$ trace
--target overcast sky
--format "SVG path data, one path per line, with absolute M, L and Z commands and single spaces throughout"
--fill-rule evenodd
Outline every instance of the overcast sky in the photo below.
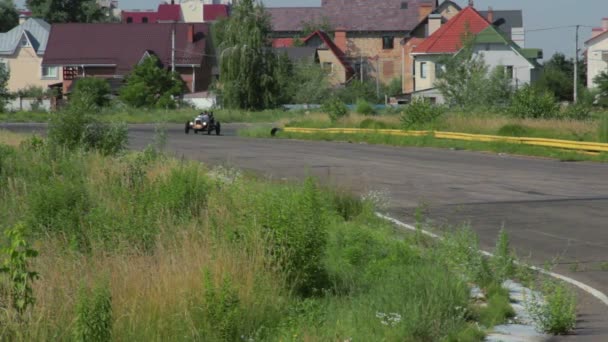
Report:
M 496 10 L 503 9 L 521 9 L 524 13 L 524 23 L 526 30 L 526 47 L 535 47 L 543 49 L 547 58 L 557 51 L 562 52 L 570 56 L 574 56 L 574 49 L 575 31 L 573 27 L 553 29 L 544 31 L 534 31 L 534 30 L 580 24 L 586 26 L 581 28 L 580 45 L 590 37 L 591 31 L 591 26 L 599 26 L 602 17 L 608 17 L 608 0 L 475 0 L 476 9 L 484 10 L 491 6 Z M 320 0 L 263 0 L 268 7 L 285 6 L 320 6 Z M 161 1 L 155 0 L 119 0 L 120 7 L 125 9 L 140 8 L 156 8 Z M 456 0 L 460 5 L 465 6 L 469 0 Z M 20 0 L 17 4 L 23 4 L 24 0 Z

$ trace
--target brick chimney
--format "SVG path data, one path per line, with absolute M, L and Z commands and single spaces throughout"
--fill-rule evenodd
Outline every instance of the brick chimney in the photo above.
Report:
M 494 14 L 493 9 L 494 8 L 490 7 L 488 9 L 487 19 L 490 24 L 494 23 Z
M 434 9 L 433 4 L 429 3 L 422 3 L 424 4 L 420 4 L 418 10 L 418 21 L 421 21 L 431 14 Z
M 193 24 L 189 24 L 188 27 L 188 35 L 187 37 L 188 43 L 194 43 L 194 26 Z
M 334 42 L 339 49 L 344 53 L 346 53 L 347 47 L 347 34 L 345 29 L 343 28 L 336 28 L 335 31 L 335 37 Z

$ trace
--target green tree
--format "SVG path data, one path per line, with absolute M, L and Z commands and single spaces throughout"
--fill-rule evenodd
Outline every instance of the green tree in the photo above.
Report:
M 13 0 L 0 0 L 0 32 L 6 32 L 18 25 L 19 21 L 19 15 Z
M 331 92 L 331 88 L 326 76 L 327 74 L 318 64 L 310 62 L 303 61 L 294 64 L 293 68 L 293 72 L 291 76 L 289 86 L 286 90 L 288 93 L 291 103 L 306 104 L 319 104 L 323 102 Z
M 10 77 L 10 73 L 6 67 L 4 63 L 0 63 L 0 112 L 4 111 L 6 103 L 10 100 L 11 96 L 8 90 L 8 81 Z
M 251 0 L 242 0 L 235 5 L 231 17 L 218 23 L 214 30 L 214 36 L 216 41 L 220 64 L 220 78 L 218 89 L 223 99 L 224 106 L 231 108 L 260 109 L 274 107 L 279 101 L 277 94 L 279 90 L 275 70 L 278 60 L 271 48 L 269 36 L 271 29 L 269 17 L 262 4 Z
M 83 23 L 98 22 L 103 21 L 107 18 L 97 4 L 95 0 L 27 0 L 26 3 L 28 7 L 32 12 L 33 17 L 42 18 L 50 23 L 69 23 L 76 22 Z
M 597 83 L 599 93 L 598 98 L 598 104 L 605 107 L 608 106 L 608 71 L 605 71 L 600 74 L 596 76 L 593 81 L 596 85 Z
M 574 58 L 567 58 L 563 53 L 555 53 L 544 65 L 544 72 L 535 87 L 552 92 L 559 101 L 573 101 L 574 85 Z M 587 77 L 586 64 L 584 60 L 579 60 L 578 68 L 579 80 L 579 90 L 584 89 L 584 83 Z
M 463 108 L 468 107 L 491 106 L 502 105 L 508 101 L 513 91 L 512 87 L 512 83 L 509 79 L 503 67 L 498 67 L 492 70 L 486 64 L 482 55 L 474 53 L 473 44 L 473 40 L 469 37 L 463 37 L 463 48 L 457 55 L 444 57 L 438 62 L 438 77 L 435 85 L 444 97 L 448 104 Z
M 104 79 L 92 77 L 85 77 L 87 78 L 80 79 L 76 82 L 72 96 L 72 100 L 85 100 L 99 107 L 102 107 L 108 104 L 110 92 L 111 91 L 109 83 Z
M 147 58 L 137 66 L 133 70 L 126 78 L 126 85 L 122 87 L 120 94 L 120 98 L 126 103 L 134 107 L 158 107 L 162 108 L 175 106 L 175 102 L 173 98 L 182 94 L 184 87 L 183 81 L 175 74 L 161 67 L 160 62 L 154 55 Z

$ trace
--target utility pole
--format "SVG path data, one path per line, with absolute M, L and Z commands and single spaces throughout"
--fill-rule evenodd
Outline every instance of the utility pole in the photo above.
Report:
M 578 103 L 578 73 L 579 51 L 579 31 L 580 25 L 576 25 L 576 34 L 575 51 L 574 72 L 574 95 L 573 97 L 574 103 Z
M 175 30 L 176 24 L 177 23 L 173 22 L 172 29 L 172 42 L 171 61 L 171 66 L 172 72 L 175 72 L 176 71 L 175 64 L 175 41 L 176 29 Z
M 379 80 L 380 74 L 380 70 L 379 66 L 380 66 L 379 62 L 380 60 L 379 56 L 376 56 L 376 86 L 377 98 L 379 98 L 380 94 Z
M 361 54 L 360 59 L 360 80 L 362 84 L 363 82 L 363 57 Z

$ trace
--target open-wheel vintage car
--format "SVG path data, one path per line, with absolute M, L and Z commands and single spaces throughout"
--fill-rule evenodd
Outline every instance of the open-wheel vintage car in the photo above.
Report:
M 221 126 L 220 122 L 215 120 L 213 112 L 203 112 L 191 121 L 186 122 L 185 127 L 185 133 L 188 134 L 192 131 L 196 134 L 200 132 L 207 132 L 208 135 L 210 135 L 215 131 L 216 135 L 220 135 L 221 131 Z

